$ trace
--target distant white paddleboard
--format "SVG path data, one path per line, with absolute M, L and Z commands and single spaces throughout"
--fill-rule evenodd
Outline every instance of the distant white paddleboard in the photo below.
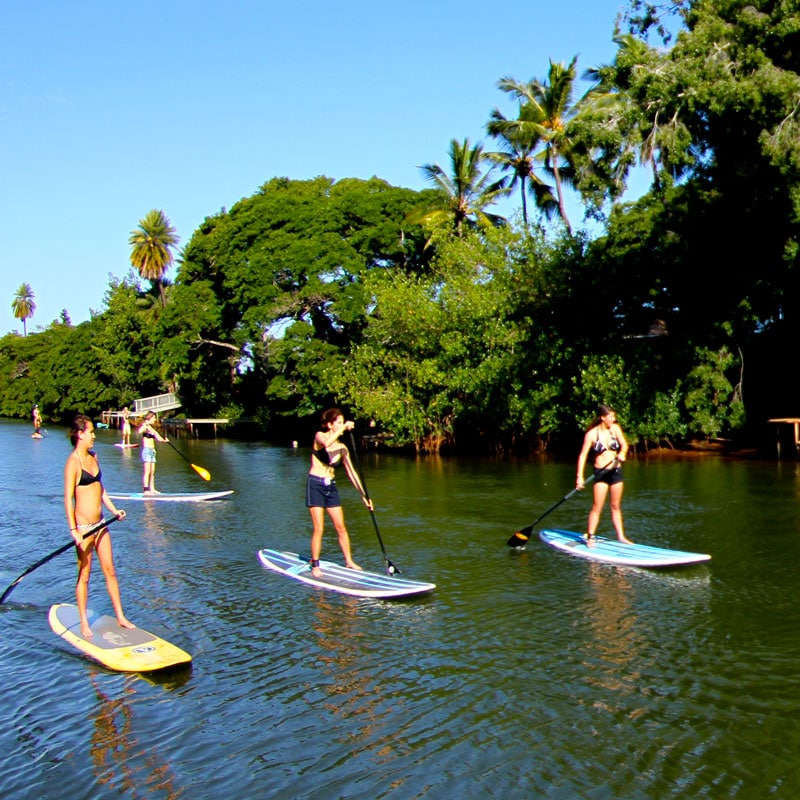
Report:
M 134 448 L 139 447 L 139 443 L 115 443 L 115 445 L 113 446 L 123 449 Z
M 326 561 L 320 561 L 322 577 L 312 576 L 309 558 L 298 556 L 298 554 L 267 549 L 258 550 L 258 558 L 262 565 L 280 574 L 318 588 L 355 596 L 388 599 L 397 599 L 431 592 L 436 588 L 435 584 L 410 580 L 393 575 L 380 574 L 362 570 L 355 570 Z
M 234 490 L 224 490 L 226 491 L 208 492 L 160 493 L 147 493 L 143 492 L 123 493 L 109 493 L 110 499 L 125 501 L 149 501 L 172 502 L 192 502 L 213 500 L 228 496 L 234 493 Z

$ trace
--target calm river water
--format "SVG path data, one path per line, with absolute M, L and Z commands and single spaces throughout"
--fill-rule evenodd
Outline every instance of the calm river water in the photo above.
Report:
M 168 446 L 159 446 L 158 485 L 165 492 L 234 488 L 231 499 L 201 504 L 127 504 L 128 519 L 112 528 L 117 567 L 128 617 L 193 653 L 192 668 L 169 675 L 114 674 L 85 659 L 49 631 L 46 611 L 55 602 L 74 602 L 74 558 L 66 553 L 24 578 L 1 608 L 0 796 L 4 798 L 230 798 L 504 798 L 795 798 L 800 796 L 800 614 L 798 600 L 800 469 L 796 462 L 638 457 L 625 465 L 627 533 L 640 542 L 711 553 L 709 564 L 658 573 L 596 565 L 553 551 L 534 539 L 522 553 L 505 546 L 509 535 L 544 512 L 573 488 L 574 464 L 549 461 L 418 459 L 371 453 L 360 456 L 388 554 L 405 575 L 438 583 L 431 597 L 401 602 L 363 600 L 320 592 L 262 569 L 255 558 L 259 547 L 306 551 L 310 520 L 303 504 L 308 451 L 221 440 L 177 442 L 191 460 L 213 473 L 207 485 Z M 29 425 L 0 421 L 0 590 L 31 564 L 67 540 L 62 503 L 62 468 L 70 449 L 65 430 L 51 427 L 45 440 L 31 440 Z M 370 517 L 346 480 L 341 488 L 355 555 L 363 567 L 382 571 L 382 558 Z M 141 472 L 137 453 L 115 449 L 116 431 L 99 431 L 97 446 L 107 489 L 135 492 Z M 547 518 L 546 524 L 583 529 L 589 492 L 569 499 Z M 96 566 L 89 597 L 93 609 L 110 612 L 102 574 Z M 328 525 L 323 556 L 340 559 Z

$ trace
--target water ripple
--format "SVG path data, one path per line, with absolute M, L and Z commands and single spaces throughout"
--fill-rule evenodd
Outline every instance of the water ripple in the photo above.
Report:
M 626 469 L 628 529 L 643 542 L 713 553 L 710 565 L 654 573 L 588 563 L 553 551 L 534 539 L 522 553 L 504 546 L 512 532 L 554 503 L 574 477 L 574 464 L 404 459 L 369 453 L 363 459 L 387 551 L 406 576 L 432 580 L 439 586 L 433 596 L 402 602 L 363 600 L 319 592 L 261 569 L 255 557 L 260 546 L 305 551 L 310 530 L 301 494 L 308 453 L 226 442 L 187 442 L 194 460 L 207 466 L 223 488 L 237 488 L 231 500 L 182 508 L 160 504 L 129 505 L 129 518 L 112 529 L 125 608 L 133 619 L 192 652 L 192 669 L 152 676 L 117 675 L 93 664 L 52 635 L 45 619 L 50 602 L 72 601 L 75 561 L 63 556 L 26 577 L 0 611 L 6 634 L 0 660 L 5 686 L 0 743 L 6 758 L 0 788 L 5 798 L 74 797 L 214 800 L 224 796 L 292 798 L 564 798 L 792 798 L 800 792 L 796 711 L 799 693 L 800 615 L 795 609 L 799 480 L 795 472 L 773 464 L 632 462 Z M 35 456 L 39 496 L 31 504 L 30 535 L 19 537 L 13 514 L 26 477 L 8 469 L 0 494 L 3 557 L 0 568 L 7 582 L 64 536 L 59 484 L 67 443 L 48 440 Z M 371 520 L 347 486 L 342 490 L 355 556 L 367 568 L 382 570 L 382 558 Z M 177 457 L 159 451 L 159 480 L 177 490 L 196 488 L 196 478 Z M 101 450 L 108 485 L 127 486 L 138 478 L 139 462 Z M 586 497 L 553 512 L 553 525 L 583 526 Z M 0 443 L 8 453 L 31 443 L 27 432 L 16 441 L 15 425 L 0 425 Z M 91 603 L 106 611 L 108 603 L 99 569 L 92 579 Z M 339 557 L 331 530 L 323 542 L 326 557 Z

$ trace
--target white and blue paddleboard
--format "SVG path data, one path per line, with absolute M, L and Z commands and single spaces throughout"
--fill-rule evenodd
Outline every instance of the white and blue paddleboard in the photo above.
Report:
M 234 493 L 234 490 L 224 490 L 226 491 L 206 492 L 152 493 L 139 492 L 123 493 L 109 493 L 110 499 L 125 501 L 150 501 L 173 502 L 192 502 L 213 500 L 228 496 Z
M 192 656 L 173 644 L 139 627 L 131 629 L 120 627 L 115 618 L 88 610 L 88 616 L 93 636 L 85 637 L 81 634 L 80 619 L 77 606 L 70 604 L 56 604 L 51 607 L 49 613 L 49 625 L 54 632 L 77 649 L 109 669 L 126 672 L 147 672 L 189 664 Z
M 582 534 L 562 529 L 542 529 L 539 534 L 542 541 L 559 550 L 581 558 L 617 565 L 651 568 L 675 567 L 705 562 L 711 559 L 711 555 L 669 549 L 639 544 L 626 544 L 614 539 L 596 537 L 590 546 Z
M 322 577 L 314 577 L 311 572 L 310 559 L 294 553 L 277 551 L 270 549 L 262 549 L 257 552 L 260 563 L 265 567 L 286 576 L 315 587 L 354 596 L 387 599 L 395 599 L 430 593 L 436 588 L 435 584 L 405 579 L 396 575 L 384 575 L 363 570 L 355 570 L 327 561 L 320 561 Z

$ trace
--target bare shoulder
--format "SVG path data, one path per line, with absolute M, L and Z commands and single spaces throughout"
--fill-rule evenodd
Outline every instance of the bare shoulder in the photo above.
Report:
M 74 452 L 68 456 L 64 468 L 64 472 L 65 476 L 67 476 L 77 472 L 80 467 L 78 460 L 74 456 Z

